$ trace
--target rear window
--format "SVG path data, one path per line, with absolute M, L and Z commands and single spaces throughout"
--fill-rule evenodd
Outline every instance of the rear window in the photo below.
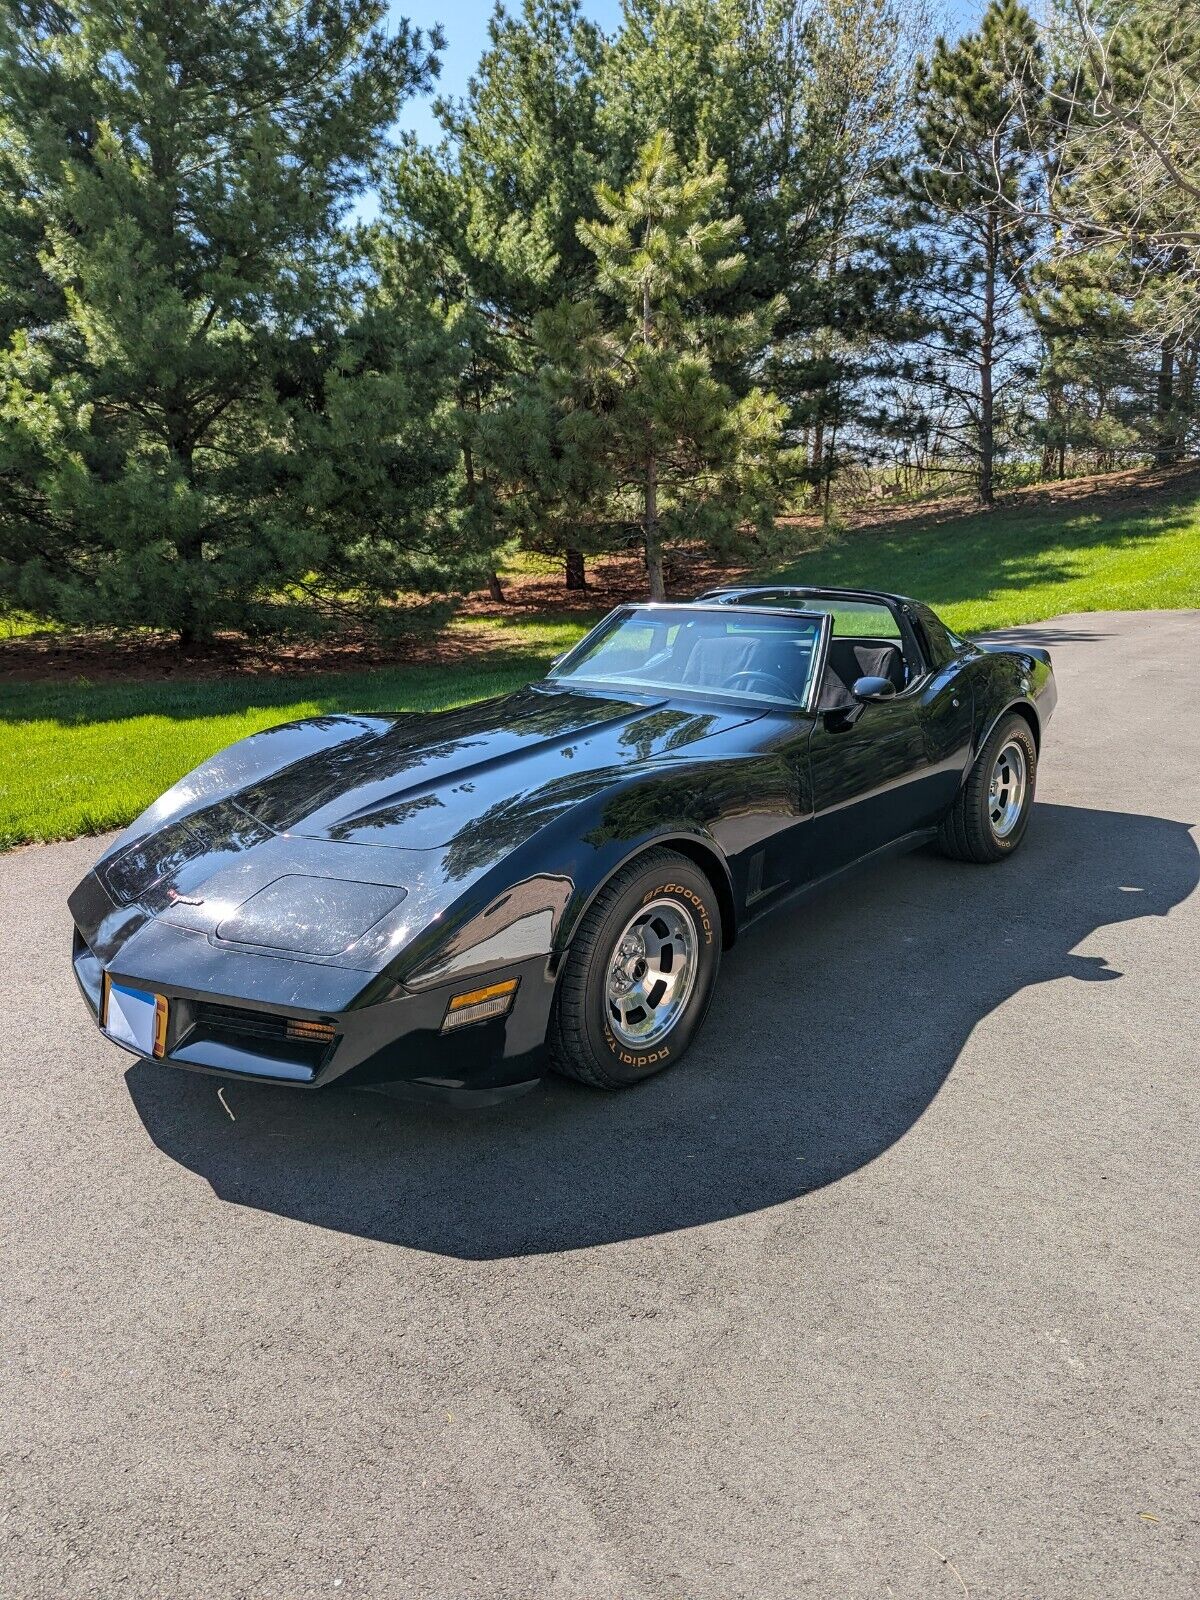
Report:
M 869 602 L 809 602 L 805 608 L 828 612 L 832 620 L 832 633 L 834 637 L 900 639 L 901 635 L 897 621 L 889 607 Z
M 892 610 L 884 604 L 868 601 L 825 600 L 810 596 L 790 596 L 780 593 L 759 597 L 749 593 L 740 603 L 750 606 L 776 608 L 817 616 L 827 614 L 832 618 L 832 637 L 901 640 L 901 631 Z

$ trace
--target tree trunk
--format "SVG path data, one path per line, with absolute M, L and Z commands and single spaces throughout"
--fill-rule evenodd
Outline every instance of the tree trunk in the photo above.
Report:
M 565 552 L 565 586 L 568 591 L 585 591 L 587 587 L 585 560 L 583 552 L 576 547 L 568 547 Z
M 662 602 L 665 598 L 665 591 L 663 567 L 663 554 L 659 537 L 657 498 L 657 463 L 651 451 L 646 460 L 644 493 L 645 498 L 644 539 L 649 596 L 650 602 Z
M 658 513 L 658 466 L 654 451 L 653 427 L 648 424 L 644 487 L 644 539 L 649 598 L 651 602 L 662 602 L 665 598 L 662 549 L 660 541 Z M 650 345 L 652 333 L 652 315 L 648 280 L 643 285 L 643 338 L 646 345 Z
M 994 409 L 993 378 L 998 231 L 995 210 L 989 207 L 986 228 L 986 256 L 984 298 L 984 312 L 980 353 L 979 494 L 981 502 L 988 506 L 993 505 L 994 433 Z
M 811 454 L 809 458 L 809 467 L 812 480 L 812 492 L 814 500 L 820 505 L 822 497 L 822 477 L 824 470 L 824 421 L 819 418 L 814 422 Z
M 836 459 L 835 455 L 837 431 L 837 424 L 836 420 L 831 423 L 829 436 L 828 455 L 830 466 L 824 477 L 824 481 L 819 490 L 821 498 L 823 522 L 827 523 L 830 519 L 832 508 L 832 478 L 833 464 Z
M 1041 479 L 1048 480 L 1053 475 L 1056 457 L 1059 463 L 1058 477 L 1062 477 L 1061 463 L 1063 454 L 1065 419 L 1063 413 L 1063 400 L 1062 385 L 1052 380 L 1047 387 L 1047 436 L 1044 444 L 1041 467 Z
M 184 594 L 178 631 L 179 644 L 185 653 L 211 643 L 212 632 L 195 599 L 198 586 L 189 580 Z M 194 459 L 192 443 L 184 431 L 182 417 L 169 417 L 168 422 L 168 440 L 170 451 L 179 462 L 189 486 L 194 488 Z M 203 542 L 201 533 L 191 530 L 176 539 L 176 550 L 180 566 L 186 569 L 203 562 Z
M 473 455 L 470 445 L 464 442 L 462 449 L 464 472 L 468 505 L 472 508 L 476 507 L 478 494 Z M 487 577 L 487 585 L 490 598 L 494 603 L 505 603 L 505 597 L 499 576 L 495 570 L 490 570 Z M 463 401 L 460 396 L 460 409 Z
M 1185 454 L 1191 434 L 1194 418 L 1198 355 L 1199 351 L 1196 341 L 1188 342 L 1178 359 L 1178 381 L 1176 387 L 1176 409 L 1178 420 L 1175 436 L 1176 459 L 1181 459 Z
M 1155 465 L 1165 465 L 1179 459 L 1170 423 L 1174 397 L 1174 371 L 1175 351 L 1174 340 L 1164 340 L 1161 349 L 1157 388 L 1156 410 L 1157 438 L 1153 457 Z

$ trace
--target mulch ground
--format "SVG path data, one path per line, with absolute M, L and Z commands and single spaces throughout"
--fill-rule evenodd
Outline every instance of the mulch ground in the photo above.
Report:
M 240 674 L 287 674 L 346 671 L 401 665 L 446 666 L 520 647 L 520 641 L 504 631 L 506 622 L 577 615 L 583 620 L 645 595 L 644 565 L 637 555 L 595 558 L 587 563 L 587 589 L 568 592 L 561 573 L 523 574 L 504 581 L 504 602 L 496 602 L 484 591 L 464 597 L 456 615 L 496 625 L 458 629 L 427 636 L 419 634 L 384 642 L 350 633 L 334 640 L 257 644 L 236 634 L 219 634 L 208 647 L 185 652 L 170 635 L 149 633 L 132 636 L 104 631 L 34 634 L 0 642 L 0 682 L 26 683 L 191 681 Z M 739 576 L 744 570 L 684 555 L 671 573 L 671 593 L 684 600 Z

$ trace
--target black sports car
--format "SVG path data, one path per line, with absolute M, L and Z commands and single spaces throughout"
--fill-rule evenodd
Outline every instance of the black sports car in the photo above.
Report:
M 410 1085 L 470 1098 L 535 1082 L 545 1064 L 600 1088 L 630 1085 L 680 1059 L 703 1024 L 722 954 L 755 918 L 863 859 L 937 838 L 948 854 L 969 862 L 998 862 L 1018 848 L 1029 820 L 1043 731 L 1057 698 L 1049 655 L 1039 648 L 971 643 L 953 635 L 925 605 L 890 594 L 796 588 L 715 590 L 693 604 L 620 606 L 536 683 L 512 695 L 438 714 L 322 716 L 254 734 L 203 764 L 160 798 L 104 854 L 72 895 L 75 973 L 98 1024 L 128 1050 L 195 1069 L 309 1087 Z

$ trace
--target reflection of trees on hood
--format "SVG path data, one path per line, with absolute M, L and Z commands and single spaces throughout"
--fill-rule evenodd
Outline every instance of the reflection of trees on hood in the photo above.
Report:
M 234 854 L 260 843 L 269 836 L 264 826 L 231 801 L 223 800 L 180 819 L 124 850 L 103 869 L 103 875 L 118 903 L 127 904 L 139 899 L 150 911 L 160 909 L 171 900 L 167 887 L 189 862 L 204 859 L 206 877 L 220 864 L 213 859 L 222 854 Z
M 355 739 L 306 755 L 243 792 L 242 802 L 271 827 L 284 828 L 356 788 L 398 778 L 426 765 L 438 766 L 458 757 L 465 766 L 492 754 L 491 741 L 509 736 L 517 745 L 538 738 L 565 737 L 638 709 L 628 703 L 562 693 L 547 694 L 527 689 L 505 697 L 443 712 L 398 716 L 387 731 L 372 739 Z
M 620 770 L 604 769 L 567 774 L 530 793 L 520 792 L 498 803 L 460 829 L 447 848 L 442 864 L 448 878 L 460 880 L 486 868 L 527 841 L 563 813 L 617 780 Z
M 564 811 L 608 787 L 628 780 L 630 772 L 624 765 L 564 774 L 529 793 L 517 793 L 492 807 L 461 830 L 449 844 L 444 870 L 456 880 L 484 867 L 503 854 L 520 846 Z M 665 709 L 641 716 L 621 731 L 617 741 L 637 761 L 648 761 L 657 753 L 678 750 L 709 732 L 718 716 Z M 607 819 L 612 807 L 625 804 L 633 816 L 644 808 L 648 824 L 662 819 L 665 805 L 680 814 L 671 825 L 681 825 L 689 815 L 708 815 L 703 811 L 689 811 L 689 807 L 707 805 L 712 781 L 701 775 L 693 779 L 668 777 L 668 768 L 632 793 L 615 796 L 604 813 Z M 604 842 L 602 836 L 586 835 L 586 843 Z
M 639 760 L 648 760 L 660 740 L 668 751 L 680 748 L 697 739 L 702 738 L 717 719 L 711 714 L 700 715 L 678 710 L 666 709 L 649 713 L 630 724 L 620 735 L 620 744 L 631 749 Z
M 328 833 L 331 840 L 342 842 L 348 839 L 352 841 L 355 834 L 365 828 L 399 827 L 410 821 L 420 812 L 431 809 L 444 808 L 444 803 L 436 793 L 428 791 L 422 794 L 397 801 L 393 804 L 352 815 L 344 821 L 329 826 Z

